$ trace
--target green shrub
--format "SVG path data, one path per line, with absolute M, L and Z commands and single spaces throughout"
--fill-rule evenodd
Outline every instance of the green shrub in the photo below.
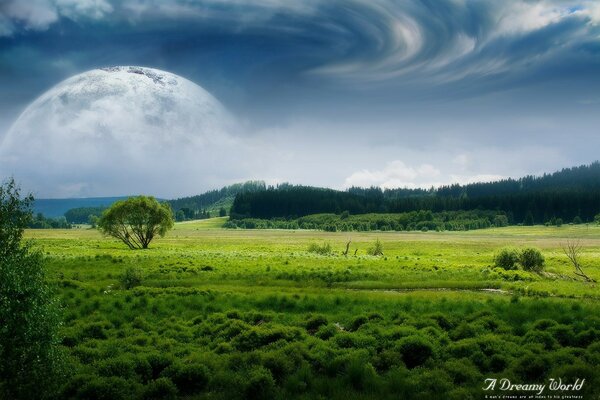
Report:
M 551 364 L 546 356 L 536 354 L 526 354 L 515 362 L 514 370 L 521 379 L 527 382 L 540 382 L 545 379 L 551 367 Z
M 94 399 L 95 400 L 123 400 L 132 399 L 135 389 L 130 382 L 122 378 L 116 377 L 109 377 L 107 378 L 95 378 L 83 383 L 83 384 L 77 391 L 77 393 L 74 398 L 84 400 Z
M 537 330 L 533 330 L 528 332 L 523 338 L 523 343 L 534 343 L 542 344 L 546 350 L 550 350 L 556 347 L 558 343 L 551 333 L 544 331 Z
M 351 331 L 355 331 L 368 322 L 368 318 L 365 316 L 356 316 L 351 322 L 348 328 Z
M 275 382 L 269 370 L 262 367 L 257 367 L 250 371 L 245 388 L 244 394 L 246 399 L 272 399 L 275 388 Z
M 368 362 L 366 362 L 359 357 L 355 357 L 347 364 L 346 375 L 349 384 L 356 390 L 365 390 L 372 387 L 375 387 L 377 375 L 373 366 Z
M 372 247 L 368 248 L 366 253 L 372 256 L 382 256 L 383 254 L 383 245 L 379 239 L 377 239 Z
M 167 378 L 160 378 L 150 382 L 144 389 L 142 397 L 143 400 L 177 400 L 177 388 L 171 380 Z
M 128 267 L 125 271 L 120 277 L 120 282 L 123 288 L 127 289 L 131 289 L 137 286 L 141 285 L 143 278 L 142 272 L 139 268 L 133 267 Z
M 409 336 L 409 337 L 402 339 L 399 346 L 399 350 L 402 356 L 402 359 L 408 368 L 414 368 L 423 364 L 433 355 L 433 347 L 430 342 L 419 336 Z
M 505 270 L 513 270 L 517 268 L 517 264 L 519 261 L 519 255 L 515 249 L 509 248 L 503 248 L 495 255 L 494 259 L 494 263 L 495 267 L 501 268 Z
M 316 316 L 312 316 L 306 321 L 305 326 L 308 331 L 314 331 L 318 330 L 321 326 L 326 325 L 328 322 L 327 318 L 321 315 L 314 315 Z
M 111 358 L 104 360 L 100 361 L 97 365 L 98 373 L 102 376 L 109 377 L 113 376 L 128 379 L 134 378 L 136 376 L 135 369 L 135 361 L 131 358 L 124 356 L 115 358 Z
M 545 260 L 539 249 L 533 248 L 527 248 L 522 250 L 519 256 L 519 261 L 524 270 L 529 271 L 537 272 L 541 272 L 544 268 Z
M 209 381 L 209 376 L 210 376 L 208 368 L 204 365 L 195 363 L 196 364 L 174 364 L 167 368 L 162 373 L 163 377 L 168 377 L 177 387 L 182 394 L 191 394 L 196 393 L 204 389 L 207 385 Z
M 332 248 L 330 243 L 324 243 L 320 245 L 316 243 L 311 243 L 308 248 L 308 252 L 314 253 L 322 255 L 328 255 L 332 253 Z

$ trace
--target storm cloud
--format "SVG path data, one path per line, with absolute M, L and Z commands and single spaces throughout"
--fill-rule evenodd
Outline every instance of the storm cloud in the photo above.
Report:
M 594 133 L 600 118 L 600 4 L 594 1 L 522 1 L 462 0 L 398 1 L 265 0 L 177 1 L 41 0 L 26 2 L 8 0 L 0 4 L 0 136 L 33 99 L 61 80 L 86 70 L 113 65 L 141 65 L 167 70 L 203 85 L 245 123 L 248 146 L 265 149 L 243 177 L 237 173 L 230 180 L 253 178 L 342 187 L 351 183 L 417 186 L 542 172 L 594 160 L 600 141 Z M 432 169 L 420 174 L 425 165 Z

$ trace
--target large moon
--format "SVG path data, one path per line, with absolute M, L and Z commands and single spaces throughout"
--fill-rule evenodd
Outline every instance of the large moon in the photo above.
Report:
M 27 107 L 9 130 L 0 146 L 0 170 L 3 175 L 13 175 L 26 189 L 45 197 L 58 197 L 112 195 L 147 193 L 163 196 L 197 193 L 201 190 L 232 178 L 225 174 L 236 174 L 225 166 L 236 145 L 235 120 L 215 97 L 193 82 L 168 72 L 145 67 L 124 66 L 92 70 L 72 77 L 60 83 L 43 94 Z

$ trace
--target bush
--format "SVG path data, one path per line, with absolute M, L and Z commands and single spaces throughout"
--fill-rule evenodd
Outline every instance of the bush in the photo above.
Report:
M 22 241 L 23 230 L 31 219 L 31 210 L 32 196 L 22 198 L 19 190 L 14 181 L 11 180 L 0 186 L 0 398 L 13 399 L 26 399 L 52 397 L 51 391 L 55 389 L 62 358 L 58 345 L 60 341 L 58 328 L 60 324 L 60 312 L 57 301 L 47 279 L 45 262 L 41 253 Z
M 177 388 L 171 380 L 167 378 L 160 378 L 156 380 L 149 383 L 145 388 L 142 396 L 143 400 L 173 400 L 177 399 Z
M 428 341 L 418 336 L 409 336 L 402 340 L 399 346 L 399 350 L 402 356 L 403 361 L 408 368 L 413 368 L 424 364 L 433 354 L 433 347 Z
M 545 262 L 544 256 L 541 253 L 539 249 L 533 248 L 526 248 L 520 253 L 519 257 L 519 261 L 524 270 L 536 272 L 539 272 L 543 270 Z
M 311 243 L 308 248 L 308 252 L 314 253 L 322 255 L 328 255 L 332 253 L 332 248 L 330 244 L 328 243 L 324 243 L 321 245 L 315 243 Z
M 517 264 L 519 261 L 519 255 L 515 249 L 509 248 L 503 248 L 495 255 L 494 260 L 494 265 L 499 268 L 506 270 L 512 270 L 517 269 Z
M 372 256 L 382 256 L 383 254 L 383 246 L 379 239 L 377 239 L 372 248 L 371 246 L 367 251 L 367 255 L 368 254 Z
M 196 393 L 205 388 L 209 380 L 209 371 L 203 364 L 174 364 L 163 371 L 162 375 L 171 379 L 171 380 L 183 394 L 191 394 Z
M 142 284 L 143 277 L 142 273 L 140 269 L 135 267 L 128 267 L 125 271 L 120 278 L 120 282 L 123 288 L 127 289 L 131 289 Z
M 273 393 L 275 389 L 275 382 L 270 372 L 265 368 L 261 367 L 257 367 L 250 372 L 245 390 L 245 398 L 250 399 L 268 399 L 273 398 Z

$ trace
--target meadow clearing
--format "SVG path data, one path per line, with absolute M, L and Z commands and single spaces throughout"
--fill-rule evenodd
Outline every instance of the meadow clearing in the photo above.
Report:
M 46 256 L 49 278 L 55 284 L 63 306 L 62 344 L 68 356 L 69 373 L 62 390 L 63 398 L 109 399 L 151 398 L 349 398 L 480 399 L 487 393 L 482 390 L 485 378 L 508 378 L 517 383 L 532 383 L 560 377 L 564 381 L 587 380 L 577 395 L 595 399 L 600 393 L 600 293 L 597 284 L 578 281 L 560 246 L 577 237 L 583 247 L 581 262 L 588 276 L 600 281 L 600 225 L 578 225 L 493 228 L 466 232 L 330 232 L 298 230 L 257 230 L 221 229 L 225 219 L 214 219 L 180 223 L 163 239 L 154 240 L 150 249 L 134 251 L 92 229 L 50 230 L 29 230 L 25 233 Z M 545 272 L 507 271 L 493 267 L 494 254 L 504 246 L 540 248 L 546 260 Z M 333 253 L 324 255 L 307 251 L 313 245 L 330 244 Z M 383 244 L 383 256 L 366 255 L 377 239 Z M 348 256 L 341 255 L 350 240 Z

